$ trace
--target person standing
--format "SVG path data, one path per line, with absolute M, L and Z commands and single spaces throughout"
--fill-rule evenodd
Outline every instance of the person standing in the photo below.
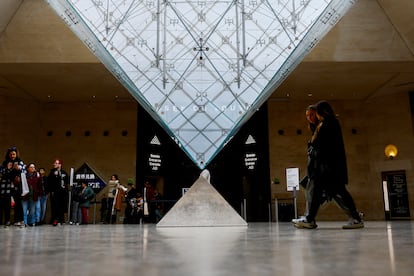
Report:
M 14 208 L 14 225 L 20 227 L 24 226 L 23 217 L 23 212 L 21 198 L 22 189 L 21 182 L 21 174 L 26 172 L 24 163 L 21 159 L 19 155 L 18 151 L 16 147 L 12 147 L 7 150 L 3 164 L 3 167 L 10 168 L 8 176 L 11 182 L 11 195 L 13 198 L 15 203 Z
M 45 220 L 46 215 L 47 203 L 49 191 L 48 192 L 47 181 L 46 170 L 43 168 L 39 168 L 39 172 L 42 178 L 42 186 L 40 190 L 39 200 L 40 202 L 40 218 L 39 225 L 43 224 Z
M 11 217 L 11 199 L 13 190 L 12 187 L 12 183 L 10 174 L 11 174 L 12 167 L 12 163 L 8 163 L 7 162 L 6 167 L 1 166 L 0 169 L 0 223 L 4 223 L 4 226 L 7 227 L 11 225 L 10 219 Z M 3 220 L 4 217 L 4 222 Z
M 62 160 L 56 159 L 53 164 L 53 167 L 50 172 L 47 179 L 48 186 L 51 196 L 52 222 L 53 226 L 64 223 L 64 215 L 67 211 L 68 203 L 68 175 L 66 171 L 62 169 Z
M 148 180 L 144 184 L 144 215 L 146 220 L 151 223 L 155 223 L 155 210 L 156 206 L 154 188 Z
M 314 180 L 314 190 L 310 205 L 309 212 L 306 217 L 295 223 L 296 228 L 305 228 L 312 229 L 317 227 L 315 220 L 318 210 L 324 200 L 324 195 L 338 203 L 338 204 L 347 215 L 351 217 L 347 224 L 343 226 L 343 229 L 350 229 L 363 228 L 364 224 L 355 206 L 354 200 L 346 188 L 348 180 L 346 157 L 341 127 L 331 106 L 327 101 L 320 101 L 315 105 L 317 113 L 316 113 L 319 123 L 313 135 L 310 143 L 308 152 L 310 160 L 310 165 L 311 175 L 308 175 Z
M 131 184 L 131 189 L 127 191 L 125 198 L 126 198 L 126 203 L 124 224 L 127 224 L 138 223 L 138 215 L 137 211 L 139 202 L 137 202 L 139 196 L 138 195 L 138 190 L 135 183 Z
M 88 224 L 89 220 L 89 216 L 88 214 L 91 200 L 94 198 L 95 194 L 92 188 L 88 186 L 87 182 L 82 182 L 81 186 L 82 188 L 80 199 L 80 205 L 82 216 L 82 225 L 84 225 Z
M 127 192 L 127 188 L 125 187 L 120 183 L 118 183 L 115 195 L 114 200 L 112 207 L 113 223 L 117 222 L 116 221 L 117 213 L 121 211 L 122 210 L 122 206 L 124 201 L 126 192 Z
M 42 185 L 42 178 L 40 174 L 36 170 L 34 162 L 27 165 L 27 171 L 25 176 L 28 185 L 29 191 L 26 195 L 22 195 L 23 217 L 25 225 L 34 226 L 39 224 L 40 218 L 40 203 L 39 199 L 40 189 Z
M 108 208 L 106 218 L 106 223 L 110 223 L 112 224 L 116 223 L 117 212 L 119 212 L 122 208 L 122 203 L 125 193 L 128 189 L 122 185 L 121 184 L 119 180 L 118 175 L 114 174 L 113 174 L 106 187 L 107 191 L 106 193 L 107 195 L 107 204 Z
M 78 225 L 81 223 L 81 219 L 82 217 L 80 205 L 82 192 L 82 185 L 75 185 L 71 187 L 71 192 L 70 190 L 71 196 L 71 201 L 70 208 L 71 206 L 70 213 L 70 219 L 69 224 L 72 225 Z
M 114 208 L 113 210 L 114 200 L 117 190 L 117 188 L 120 182 L 118 176 L 115 174 L 113 174 L 106 187 L 107 199 L 107 206 L 108 206 L 106 215 L 105 222 L 109 224 L 111 223 L 115 223 L 116 218 L 116 214 L 113 214 Z

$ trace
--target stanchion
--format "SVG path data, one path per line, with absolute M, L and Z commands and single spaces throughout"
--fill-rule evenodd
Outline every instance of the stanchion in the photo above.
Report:
M 296 186 L 294 186 L 293 189 L 293 198 L 294 208 L 295 218 L 298 218 L 297 211 L 297 193 Z

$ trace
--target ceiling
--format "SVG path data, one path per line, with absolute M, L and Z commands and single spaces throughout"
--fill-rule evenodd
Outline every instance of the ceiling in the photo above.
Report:
M 299 65 L 296 69 L 271 97 L 272 100 L 305 100 L 311 97 L 317 99 L 362 100 L 386 94 L 414 91 L 414 62 L 355 62 L 345 63 L 315 62 L 309 63 L 305 62 Z M 133 97 L 127 91 L 106 69 L 102 64 L 97 63 L 93 64 L 0 64 L 0 95 L 29 99 L 33 99 L 40 102 L 81 101 L 134 101 Z
M 71 63 L 15 64 L 0 64 L 0 95 L 6 95 L 28 99 L 33 99 L 40 102 L 85 101 L 134 101 L 132 97 L 127 91 L 111 74 L 101 63 Z
M 343 19 L 296 69 L 273 94 L 269 100 L 306 100 L 310 97 L 317 99 L 364 100 L 386 94 L 414 91 L 414 24 L 412 18 L 414 7 L 411 0 L 403 0 L 396 4 L 386 0 L 360 0 L 358 9 L 352 10 Z M 43 0 L 19 1 L 3 0 L 0 4 L 0 95 L 34 100 L 39 102 L 108 101 L 135 101 L 128 92 L 87 50 L 48 7 Z M 364 25 L 354 26 L 355 19 L 367 10 L 379 12 L 364 18 L 365 23 L 369 17 L 372 21 Z M 63 40 L 61 36 L 53 41 L 53 34 L 65 35 Z M 33 23 L 30 18 L 35 16 L 39 19 L 37 23 Z M 385 27 L 380 24 L 387 24 L 388 31 L 382 31 Z

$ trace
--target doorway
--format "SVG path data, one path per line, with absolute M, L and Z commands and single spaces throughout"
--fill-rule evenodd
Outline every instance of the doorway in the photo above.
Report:
M 400 219 L 410 219 L 410 213 L 408 195 L 406 176 L 406 172 L 403 170 L 398 171 L 392 171 L 382 172 L 382 181 L 383 187 L 384 205 L 385 217 L 387 220 Z

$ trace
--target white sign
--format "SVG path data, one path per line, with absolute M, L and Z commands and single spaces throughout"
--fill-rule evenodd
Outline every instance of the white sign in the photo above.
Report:
M 254 169 L 257 162 L 257 157 L 255 153 L 246 153 L 245 156 L 245 160 L 244 158 L 246 168 L 250 170 L 252 170 Z
M 295 187 L 297 191 L 298 189 L 299 191 L 299 168 L 287 168 L 286 171 L 287 189 L 287 191 L 293 191 Z
M 149 165 L 153 171 L 158 171 L 161 166 L 162 160 L 161 161 L 161 156 L 158 154 L 156 154 L 150 153 L 150 155 L 148 159 Z

